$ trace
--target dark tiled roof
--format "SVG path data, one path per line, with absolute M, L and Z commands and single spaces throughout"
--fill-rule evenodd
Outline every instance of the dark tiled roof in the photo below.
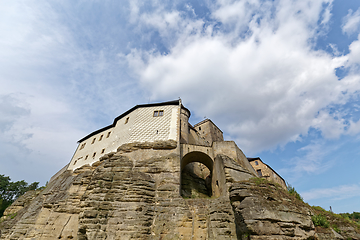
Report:
M 115 126 L 117 121 L 119 120 L 133 111 L 139 108 L 148 107 L 160 106 L 173 105 L 179 105 L 180 100 L 175 100 L 173 101 L 163 102 L 159 103 L 143 104 L 137 105 L 127 111 L 115 118 L 112 124 L 100 129 L 93 132 L 81 139 L 77 142 L 79 143 L 99 133 L 107 130 Z M 189 113 L 191 112 L 182 105 L 182 108 L 186 109 Z

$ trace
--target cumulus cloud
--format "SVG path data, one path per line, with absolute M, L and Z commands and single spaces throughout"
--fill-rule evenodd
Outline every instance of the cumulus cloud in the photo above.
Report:
M 360 196 L 360 184 L 353 184 L 351 185 L 345 185 L 337 186 L 332 188 L 314 189 L 304 192 L 301 193 L 301 195 L 304 199 L 306 201 L 314 200 L 315 199 L 330 198 L 333 200 L 341 200 Z
M 358 10 L 354 12 L 350 9 L 348 12 L 347 17 L 346 15 L 343 19 L 343 23 L 342 28 L 343 33 L 352 34 L 358 31 L 359 30 L 360 20 L 360 7 Z
M 332 1 L 254 1 L 218 1 L 211 6 L 214 24 L 199 26 L 190 34 L 186 31 L 181 32 L 177 40 L 165 55 L 160 52 L 135 50 L 126 57 L 138 74 L 142 85 L 151 92 L 153 99 L 171 99 L 182 97 L 186 105 L 195 112 L 196 117 L 209 116 L 225 131 L 227 137 L 235 140 L 247 154 L 252 154 L 298 140 L 305 136 L 311 127 L 320 130 L 325 138 L 337 138 L 342 134 L 347 133 L 348 123 L 342 119 L 344 114 L 340 112 L 336 114 L 330 112 L 329 107 L 334 104 L 343 104 L 360 90 L 360 84 L 356 73 L 339 81 L 334 69 L 350 64 L 349 56 L 335 56 L 320 50 L 315 50 L 313 43 L 329 22 Z M 354 42 L 352 53 L 357 50 Z M 219 29 L 219 25 L 225 26 Z

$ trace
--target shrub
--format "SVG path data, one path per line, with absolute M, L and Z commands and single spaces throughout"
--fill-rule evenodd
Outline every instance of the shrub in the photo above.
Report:
M 264 184 L 268 181 L 267 180 L 263 178 L 259 178 L 255 177 L 257 178 L 252 178 L 252 179 L 255 183 L 255 184 L 259 186 L 259 185 Z
M 330 227 L 329 226 L 329 223 L 326 218 L 327 217 L 320 214 L 318 215 L 314 215 L 312 216 L 312 220 L 315 226 L 320 226 L 326 228 Z
M 289 184 L 287 184 L 287 190 L 290 195 L 294 195 L 298 200 L 303 201 L 303 199 L 300 194 L 296 191 L 294 187 L 293 187 Z
M 332 228 L 335 232 L 340 233 L 341 232 L 339 228 L 335 225 L 333 225 Z
M 326 210 L 319 206 L 312 206 L 313 209 L 320 211 L 325 212 Z

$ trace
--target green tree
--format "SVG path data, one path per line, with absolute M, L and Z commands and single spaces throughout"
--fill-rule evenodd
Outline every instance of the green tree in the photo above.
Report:
M 23 180 L 15 182 L 11 182 L 11 181 L 10 177 L 0 174 L 0 218 L 3 214 L 3 213 L 7 207 L 11 205 L 18 197 L 22 195 L 26 192 L 30 190 L 34 190 L 38 189 L 39 182 L 33 182 L 32 184 L 28 185 L 28 183 Z

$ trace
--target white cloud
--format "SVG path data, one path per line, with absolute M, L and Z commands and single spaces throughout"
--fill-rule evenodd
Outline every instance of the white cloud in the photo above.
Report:
M 301 193 L 301 195 L 304 199 L 306 201 L 315 200 L 313 199 L 329 198 L 333 200 L 341 200 L 360 196 L 360 184 L 353 184 L 351 185 L 345 185 L 337 186 L 332 188 L 314 189 L 304 192 Z
M 40 181 L 44 184 L 51 176 L 69 161 L 76 147 L 76 141 L 93 130 L 111 122 L 111 117 L 106 118 L 105 113 L 110 112 L 112 117 L 119 113 L 108 109 L 119 109 L 118 105 L 133 102 L 125 89 L 131 84 L 127 81 L 119 82 L 119 58 L 114 53 L 108 58 L 109 52 L 100 51 L 92 52 L 83 46 L 89 43 L 82 40 L 79 44 L 74 38 L 75 34 L 71 28 L 79 24 L 79 18 L 71 19 L 72 15 L 69 11 L 66 16 L 71 25 L 67 25 L 59 11 L 66 9 L 66 3 L 54 6 L 45 1 L 29 1 L 0 2 L 0 65 L 1 80 L 0 97 L 0 164 L 1 174 L 9 175 L 13 180 Z M 104 124 L 99 124 L 102 115 L 108 121 Z M 130 89 L 131 94 L 136 91 Z
M 155 52 L 134 51 L 128 55 L 128 60 L 140 77 L 142 85 L 151 92 L 153 99 L 172 99 L 182 97 L 186 105 L 196 113 L 198 117 L 207 116 L 211 118 L 226 132 L 228 137 L 235 140 L 247 154 L 251 154 L 285 144 L 299 139 L 301 135 L 306 135 L 310 127 L 320 129 L 325 138 L 336 138 L 345 133 L 346 125 L 340 112 L 336 116 L 330 113 L 327 107 L 333 104 L 342 104 L 360 89 L 360 82 L 353 79 L 359 75 L 347 76 L 339 82 L 334 70 L 347 64 L 348 56 L 335 56 L 312 48 L 312 41 L 318 37 L 320 27 L 318 23 L 320 19 L 324 25 L 330 20 L 326 13 L 331 7 L 331 1 L 255 1 L 220 1 L 213 6 L 213 17 L 229 28 L 220 32 L 215 25 L 208 25 L 205 31 L 195 31 L 192 35 L 184 30 L 165 56 Z M 227 9 L 237 9 L 241 7 L 241 11 L 231 11 L 227 14 Z M 244 38 L 239 38 L 243 32 Z
M 287 181 L 292 182 L 296 181 L 305 174 L 314 176 L 321 174 L 325 172 L 333 166 L 334 162 L 333 160 L 329 160 L 328 156 L 332 153 L 336 151 L 339 146 L 330 145 L 323 140 L 314 140 L 309 144 L 299 149 L 293 154 L 297 156 L 290 159 L 284 160 L 285 168 L 279 170 L 287 180 Z
M 350 53 L 349 54 L 349 64 L 347 64 L 351 67 L 352 64 L 360 64 L 360 33 L 358 36 L 358 39 L 350 44 L 349 49 Z
M 346 15 L 343 19 L 343 23 L 342 28 L 343 33 L 351 34 L 356 32 L 359 30 L 360 20 L 360 7 L 358 10 L 354 12 L 350 9 L 348 12 L 347 17 Z

